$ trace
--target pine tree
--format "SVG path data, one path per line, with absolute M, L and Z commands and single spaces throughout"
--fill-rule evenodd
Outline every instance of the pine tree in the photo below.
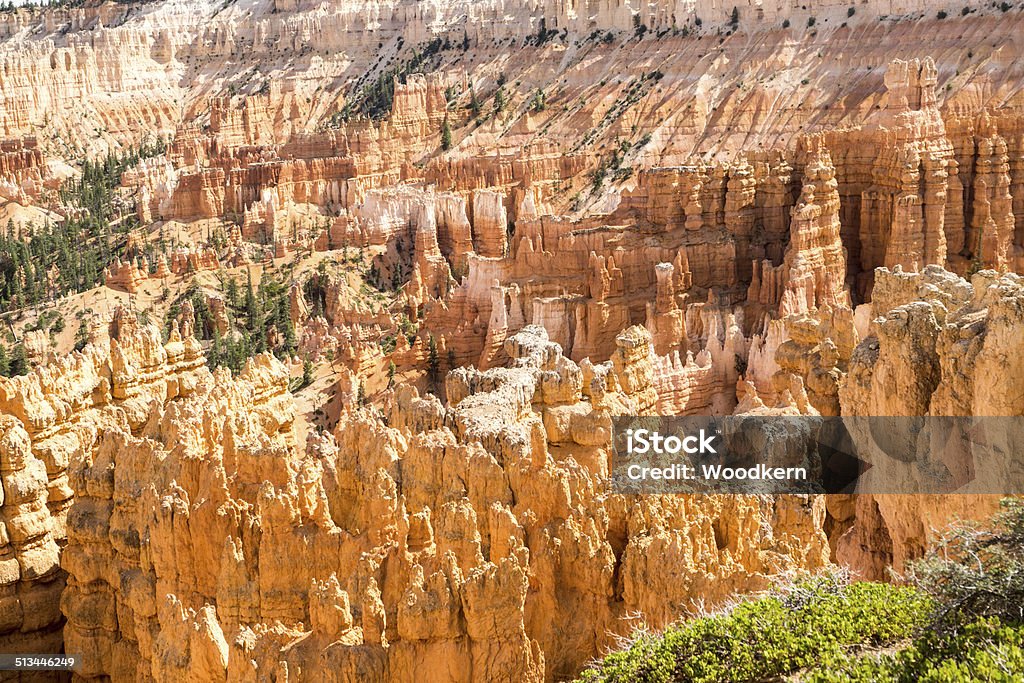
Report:
M 437 345 L 434 336 L 430 334 L 428 342 L 428 378 L 431 385 L 436 387 L 440 374 L 440 370 Z
M 446 116 L 442 124 L 441 137 L 441 144 L 442 150 L 447 151 L 451 149 L 452 145 L 452 132 L 448 117 Z
M 544 92 L 538 88 L 531 102 L 530 109 L 534 112 L 541 112 L 546 108 L 546 104 Z
M 302 371 L 301 384 L 300 386 L 305 387 L 313 383 L 313 377 L 314 365 L 307 357 L 303 362 L 303 367 Z
M 251 341 L 248 335 L 243 333 L 238 339 L 233 342 L 231 356 L 229 366 L 234 374 L 240 373 L 251 354 Z
M 10 361 L 6 347 L 0 344 L 0 376 L 6 377 L 10 377 Z
M 503 111 L 506 105 L 506 99 L 503 87 L 499 87 L 494 96 L 494 114 L 495 116 Z
M 20 343 L 15 346 L 9 362 L 9 376 L 13 377 L 27 374 L 30 368 L 27 357 L 27 351 L 23 343 Z
M 389 361 L 387 376 L 388 378 L 388 384 L 387 386 L 390 390 L 394 385 L 394 380 L 396 372 L 396 366 L 393 360 Z
M 469 108 L 471 113 L 474 118 L 479 116 L 482 109 L 481 104 L 476 94 L 475 89 L 471 87 L 470 92 L 471 97 L 470 98 Z
M 358 405 L 366 405 L 367 401 L 367 396 L 365 390 L 365 386 L 361 380 L 358 386 L 357 399 Z
M 223 354 L 221 338 L 219 331 L 215 329 L 213 335 L 213 340 L 209 351 L 207 355 L 207 365 L 211 370 L 216 368 L 223 364 Z
M 232 307 L 236 309 L 239 305 L 239 291 L 238 284 L 235 278 L 233 276 L 228 278 L 225 289 L 227 299 L 227 303 Z
M 283 331 L 284 341 L 282 350 L 283 352 L 283 356 L 289 356 L 296 350 L 297 346 L 295 335 L 295 331 L 290 319 L 287 319 L 283 326 Z
M 255 333 L 259 331 L 260 327 L 260 319 L 259 304 L 253 288 L 251 272 L 247 271 L 247 286 L 245 298 L 246 327 L 250 333 Z
M 79 325 L 75 338 L 74 351 L 82 351 L 88 343 L 89 339 L 88 326 L 84 319 L 82 320 Z

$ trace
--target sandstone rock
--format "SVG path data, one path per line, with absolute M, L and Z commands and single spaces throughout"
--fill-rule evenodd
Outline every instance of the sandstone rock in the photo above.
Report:
M 901 416 L 1017 415 L 1020 410 L 1019 402 L 1012 398 L 1021 369 L 1007 359 L 1006 348 L 1020 342 L 1019 302 L 1022 291 L 1020 277 L 981 270 L 969 283 L 932 265 L 920 273 L 878 271 L 876 278 L 880 295 L 877 317 L 871 324 L 872 334 L 857 346 L 850 364 L 849 374 L 839 391 L 843 414 Z M 941 526 L 956 518 L 985 518 L 997 508 L 998 496 L 962 496 L 864 496 L 856 497 L 855 523 L 838 542 L 837 557 L 870 576 L 881 577 L 887 564 L 899 569 L 924 554 Z

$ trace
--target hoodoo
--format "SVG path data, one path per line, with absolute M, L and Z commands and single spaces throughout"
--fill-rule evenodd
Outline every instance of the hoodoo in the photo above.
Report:
M 723 4 L 706 0 L 593 2 L 209 0 L 63 1 L 0 8 L 0 681 L 482 681 L 656 680 L 823 680 L 815 667 L 908 648 L 928 622 L 925 608 L 953 598 L 902 585 L 927 575 L 949 523 L 987 520 L 1013 495 L 1019 445 L 983 421 L 1024 417 L 1024 66 L 1024 4 L 909 0 Z M 737 637 L 717 649 L 687 651 L 685 620 L 747 609 L 769 609 L 777 633 L 816 632 L 815 646 L 755 672 L 741 662 L 774 662 L 774 641 L 747 658 Z M 883 450 L 923 453 L 919 471 L 966 484 L 941 496 L 894 475 L 881 488 L 855 482 L 838 494 L 821 480 L 848 475 L 828 459 L 842 447 L 884 474 Z M 745 436 L 750 462 L 712 442 L 712 432 L 656 435 L 659 419 L 755 417 L 765 432 Z M 856 614 L 893 629 L 840 643 L 812 605 L 887 590 Z M 1009 679 L 1024 675 L 1019 622 L 993 610 L 972 613 L 997 649 Z M 821 436 L 821 427 L 873 416 L 912 419 L 923 441 L 855 431 Z M 742 492 L 673 493 L 644 485 L 693 477 L 770 486 Z M 669 458 L 636 462 L 635 488 L 616 488 L 627 421 L 631 448 Z M 941 652 L 970 680 L 985 680 L 979 659 L 953 644 Z M 937 436 L 928 419 L 977 417 L 971 437 Z M 996 477 L 974 471 L 982 445 L 1005 456 Z M 836 590 L 805 600 L 800 576 L 831 582 Z M 772 493 L 779 480 L 806 482 L 800 493 Z M 708 665 L 708 651 L 736 670 L 684 669 Z M 904 670 L 892 680 L 928 679 L 925 670 Z

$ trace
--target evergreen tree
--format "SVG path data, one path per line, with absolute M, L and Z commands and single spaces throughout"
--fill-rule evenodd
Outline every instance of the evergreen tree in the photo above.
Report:
M 546 108 L 546 104 L 544 92 L 539 88 L 538 88 L 531 102 L 530 109 L 534 112 L 541 112 Z
M 387 376 L 388 378 L 388 384 L 387 386 L 390 390 L 394 385 L 394 380 L 396 372 L 396 366 L 393 360 L 389 361 Z
M 235 278 L 233 276 L 228 278 L 225 289 L 228 305 L 234 308 L 239 307 L 239 291 L 238 284 Z
M 212 370 L 223 364 L 223 354 L 221 337 L 219 331 L 215 329 L 210 349 L 207 355 L 207 365 Z
M 9 376 L 13 377 L 27 374 L 30 369 L 27 356 L 27 351 L 23 343 L 20 343 L 15 346 L 9 362 Z
M 10 361 L 6 347 L 0 344 L 0 376 L 6 377 L 10 377 Z
M 244 334 L 231 341 L 228 363 L 227 363 L 233 374 L 239 374 L 244 366 L 246 361 L 250 356 L 250 341 L 248 335 Z
M 479 116 L 482 109 L 481 104 L 476 94 L 475 89 L 471 87 L 470 90 L 470 99 L 469 108 L 472 115 L 475 118 Z
M 494 96 L 494 114 L 495 116 L 503 111 L 506 105 L 506 99 L 503 87 L 499 87 Z
M 85 320 L 82 320 L 79 325 L 78 329 L 75 336 L 74 351 L 82 351 L 88 343 L 89 339 L 88 326 Z
M 428 378 L 432 386 L 436 387 L 440 374 L 440 370 L 437 345 L 435 338 L 431 333 L 428 342 Z
M 452 145 L 452 132 L 448 117 L 446 116 L 442 124 L 441 139 L 441 144 L 442 150 L 447 151 L 451 149 Z
M 297 347 L 294 328 L 289 318 L 285 323 L 283 329 L 283 333 L 284 341 L 282 351 L 282 357 L 286 357 L 293 354 Z
M 314 367 L 312 362 L 307 357 L 303 362 L 303 367 L 301 381 L 301 387 L 309 386 L 313 381 L 313 375 Z
M 251 272 L 247 270 L 247 281 L 245 297 L 245 305 L 246 327 L 250 334 L 255 334 L 259 332 L 261 325 L 259 303 L 253 288 Z

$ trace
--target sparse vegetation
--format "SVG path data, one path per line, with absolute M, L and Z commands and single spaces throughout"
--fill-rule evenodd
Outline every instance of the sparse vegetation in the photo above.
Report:
M 642 39 L 648 30 L 647 25 L 643 23 L 639 14 L 635 14 L 633 17 L 634 34 L 637 39 Z
M 507 104 L 503 86 L 500 85 L 494 96 L 493 116 L 496 116 L 502 112 Z
M 80 177 L 67 180 L 58 191 L 58 198 L 70 216 L 61 222 L 46 221 L 41 227 L 28 222 L 19 230 L 11 219 L 0 233 L 0 313 L 15 310 L 90 289 L 101 283 L 104 269 L 118 256 L 122 256 L 129 232 L 138 226 L 133 210 L 118 193 L 122 173 L 143 159 L 163 153 L 167 146 L 161 141 L 144 144 L 123 154 L 109 154 L 101 160 L 83 162 Z
M 479 117 L 481 110 L 481 105 L 474 88 L 470 87 L 470 101 L 468 107 L 473 118 Z
M 410 74 L 432 70 L 436 67 L 437 57 L 446 47 L 445 42 L 439 37 L 422 46 L 422 51 L 414 47 L 409 58 L 400 60 L 397 64 L 379 72 L 375 78 L 361 87 L 346 103 L 342 110 L 334 115 L 327 123 L 328 127 L 335 127 L 354 118 L 363 117 L 373 120 L 383 119 L 391 113 L 396 82 L 404 84 Z M 468 35 L 464 40 L 464 49 L 468 49 Z
M 545 110 L 546 106 L 545 96 L 543 91 L 538 87 L 530 104 L 530 110 L 535 113 L 540 112 Z
M 535 46 L 542 46 L 550 40 L 554 38 L 558 35 L 558 31 L 554 29 L 547 29 L 545 17 L 541 17 L 539 21 L 538 30 L 537 34 L 532 39 L 528 39 L 528 42 L 532 42 Z
M 178 315 L 182 301 L 186 298 L 190 301 L 195 314 L 195 333 L 198 338 L 212 340 L 207 355 L 207 362 L 210 368 L 227 367 L 235 374 L 240 372 L 249 358 L 260 353 L 270 351 L 280 358 L 290 357 L 297 348 L 295 333 L 290 317 L 289 286 L 265 272 L 257 289 L 248 275 L 244 291 L 239 293 L 237 288 L 226 287 L 227 291 L 236 293 L 225 297 L 229 318 L 233 318 L 234 325 L 222 336 L 207 305 L 206 296 L 194 281 L 182 298 L 172 304 L 167 317 L 168 323 Z

